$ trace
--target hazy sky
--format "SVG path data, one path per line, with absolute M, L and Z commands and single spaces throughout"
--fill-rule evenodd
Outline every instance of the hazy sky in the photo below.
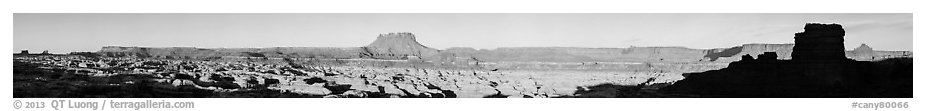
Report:
M 46 49 L 53 53 L 64 53 L 74 51 L 97 51 L 103 46 L 188 47 L 218 48 L 267 47 L 359 47 L 373 42 L 378 34 L 393 32 L 412 32 L 423 45 L 440 49 L 452 47 L 470 47 L 482 49 L 490 49 L 500 47 L 605 47 L 620 48 L 632 46 L 679 46 L 702 49 L 731 47 L 747 43 L 793 43 L 794 33 L 801 32 L 804 24 L 808 22 L 841 23 L 846 30 L 846 48 L 851 49 L 865 43 L 877 50 L 912 50 L 912 14 L 78 14 L 39 14 L 17 13 L 14 17 L 14 53 L 24 48 L 36 53 Z

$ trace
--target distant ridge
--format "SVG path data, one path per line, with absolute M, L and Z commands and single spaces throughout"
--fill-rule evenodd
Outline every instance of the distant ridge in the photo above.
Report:
M 569 47 L 502 47 L 494 49 L 482 49 L 478 50 L 466 47 L 458 47 L 441 50 L 428 47 L 419 43 L 414 34 L 406 32 L 396 32 L 394 33 L 380 34 L 371 44 L 361 47 L 284 47 L 262 48 L 216 48 L 174 47 L 163 48 L 104 46 L 97 54 L 113 57 L 138 57 L 207 59 L 227 57 L 262 57 L 285 58 L 317 58 L 340 59 L 362 58 L 399 60 L 418 59 L 431 62 L 470 63 L 480 61 L 484 62 L 501 61 L 580 62 L 729 62 L 741 60 L 740 56 L 749 54 L 754 56 L 767 52 L 777 52 L 777 59 L 790 59 L 795 44 L 747 44 L 726 48 L 702 49 L 694 49 L 682 47 L 640 47 L 618 48 L 591 48 Z M 865 45 L 858 51 L 844 51 L 847 58 L 864 61 L 878 60 L 883 58 L 913 56 L 911 51 L 883 51 L 871 50 L 870 46 Z

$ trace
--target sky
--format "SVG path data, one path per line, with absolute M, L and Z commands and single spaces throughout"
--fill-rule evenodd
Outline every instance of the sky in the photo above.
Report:
M 344 14 L 322 13 L 289 13 L 285 14 L 257 13 L 248 14 L 220 13 L 205 14 L 201 13 L 61 13 L 15 13 L 14 18 L 14 53 L 24 49 L 34 52 L 45 50 L 54 53 L 64 53 L 78 51 L 97 51 L 104 46 L 180 47 L 223 48 L 298 47 L 361 47 L 373 42 L 379 34 L 394 32 L 412 32 L 421 44 L 432 48 L 469 47 L 480 49 L 493 49 L 499 47 L 567 47 L 616 48 L 654 46 L 676 46 L 700 49 L 727 48 L 749 43 L 793 43 L 794 33 L 802 32 L 804 24 L 810 22 L 842 24 L 846 31 L 845 44 L 848 51 L 864 43 L 877 50 L 912 50 L 912 13 L 880 13 L 872 14 L 850 13 L 831 14 L 817 13 L 793 14 L 765 13 L 752 14 L 748 13 L 721 14 L 703 13 L 529 13 L 484 13 L 480 14 L 456 13 L 405 13 L 356 13 Z

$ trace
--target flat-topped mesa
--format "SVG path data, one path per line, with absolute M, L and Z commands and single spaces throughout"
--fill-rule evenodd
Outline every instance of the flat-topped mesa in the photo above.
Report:
M 388 40 L 400 41 L 405 42 L 412 42 L 417 43 L 415 36 L 415 35 L 409 32 L 394 32 L 390 33 L 384 34 L 379 34 L 377 37 L 376 41 L 375 41 L 369 45 L 373 45 L 378 42 L 384 42 Z
M 804 26 L 804 32 L 796 33 L 794 38 L 795 42 L 791 56 L 795 61 L 808 62 L 838 62 L 847 60 L 845 55 L 844 40 L 845 31 L 840 24 L 831 24 L 809 23 Z
M 407 32 L 400 32 L 396 33 L 380 34 L 374 42 L 362 48 L 364 48 L 368 53 L 367 55 L 373 58 L 392 59 L 404 59 L 411 56 L 420 57 L 425 55 L 429 55 L 437 53 L 437 49 L 430 48 L 423 45 L 416 41 L 415 35 L 411 33 Z

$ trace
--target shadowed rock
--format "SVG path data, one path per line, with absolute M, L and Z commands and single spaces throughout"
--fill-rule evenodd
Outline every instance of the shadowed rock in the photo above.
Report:
M 743 56 L 743 60 L 730 63 L 727 68 L 698 73 L 690 73 L 684 74 L 685 78 L 668 87 L 660 90 L 671 93 L 704 95 L 702 97 L 912 97 L 912 58 L 896 58 L 873 62 L 847 60 L 842 47 L 842 38 L 844 32 L 839 24 L 807 24 L 804 32 L 796 34 L 796 43 L 792 54 L 793 60 L 777 60 L 777 55 L 773 52 L 767 52 L 761 55 L 755 60 L 747 59 L 752 57 Z
M 845 54 L 844 41 L 845 31 L 840 24 L 824 24 L 810 23 L 805 25 L 804 32 L 796 33 L 794 38 L 795 40 L 795 44 L 792 55 L 793 60 L 797 61 L 820 62 L 838 62 L 847 60 Z
M 717 53 L 718 50 L 711 50 L 704 56 L 710 59 L 710 61 L 715 61 L 719 58 L 722 57 L 732 57 L 736 55 L 736 54 L 740 54 L 743 50 L 743 47 L 734 47 L 732 48 L 720 50 Z

